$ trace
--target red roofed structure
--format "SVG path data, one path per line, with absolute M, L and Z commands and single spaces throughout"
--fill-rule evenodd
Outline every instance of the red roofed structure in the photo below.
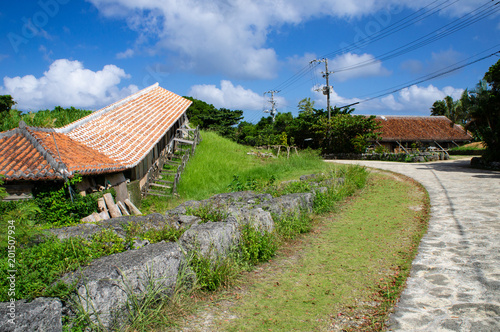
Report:
M 172 142 L 177 130 L 187 122 L 186 110 L 190 106 L 191 101 L 162 88 L 157 83 L 128 97 L 61 128 L 42 128 L 28 127 L 22 121 L 19 128 L 0 133 L 0 174 L 4 176 L 6 188 L 18 188 L 13 191 L 26 193 L 26 188 L 32 188 L 35 181 L 60 180 L 72 176 L 77 172 L 86 177 L 93 177 L 107 175 L 123 172 L 120 178 L 140 181 L 143 186 L 148 171 Z
M 381 134 L 378 143 L 386 147 L 392 152 L 401 149 L 411 147 L 411 144 L 419 142 L 423 144 L 445 149 L 459 145 L 461 143 L 467 142 L 473 140 L 472 136 L 459 125 L 454 123 L 445 116 L 376 116 L 375 121 L 382 127 L 377 131 Z

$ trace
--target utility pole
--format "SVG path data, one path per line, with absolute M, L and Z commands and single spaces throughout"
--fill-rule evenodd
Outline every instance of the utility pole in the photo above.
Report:
M 329 84 L 329 75 L 335 73 L 332 71 L 328 71 L 328 61 L 327 57 L 322 59 L 317 59 L 310 61 L 310 64 L 318 62 L 324 62 L 325 64 L 325 72 L 321 72 L 326 80 L 326 85 L 323 89 L 323 94 L 327 96 L 327 103 L 328 117 L 329 121 L 331 119 L 330 98 L 330 88 L 331 88 Z M 321 89 L 316 90 L 321 92 Z
M 273 121 L 274 123 L 275 119 L 276 114 L 277 116 L 276 103 L 274 99 L 274 95 L 275 93 L 279 93 L 280 91 L 275 90 L 272 90 L 264 92 L 264 96 L 266 94 L 271 94 L 270 100 L 269 101 L 271 104 L 271 110 L 266 110 L 263 112 L 267 113 L 271 113 L 269 114 L 273 117 Z

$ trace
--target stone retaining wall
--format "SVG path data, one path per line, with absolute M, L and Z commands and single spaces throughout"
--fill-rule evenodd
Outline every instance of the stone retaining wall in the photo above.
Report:
M 81 309 L 87 312 L 95 323 L 101 324 L 107 328 L 113 328 L 121 323 L 121 318 L 126 317 L 126 306 L 128 296 L 141 294 L 152 281 L 166 293 L 172 292 L 176 284 L 179 271 L 184 266 L 186 253 L 197 249 L 201 254 L 210 256 L 225 255 L 239 243 L 240 225 L 248 223 L 261 230 L 271 232 L 274 228 L 273 214 L 279 216 L 289 213 L 300 213 L 305 210 L 312 210 L 315 193 L 306 193 L 290 194 L 275 198 L 268 194 L 258 194 L 248 191 L 216 195 L 204 201 L 188 201 L 162 215 L 157 213 L 145 216 L 131 216 L 115 218 L 94 224 L 90 223 L 50 230 L 51 234 L 63 239 L 79 236 L 87 239 L 104 229 L 112 229 L 119 237 L 125 237 L 127 227 L 132 223 L 139 225 L 145 230 L 151 228 L 162 228 L 167 225 L 178 228 L 188 228 L 177 242 L 149 244 L 135 250 L 130 250 L 97 259 L 87 266 L 64 276 L 60 281 L 76 285 L 75 304 L 65 306 L 59 299 L 39 298 L 29 303 L 23 300 L 15 302 L 16 312 L 16 325 L 6 323 L 11 303 L 0 303 L 0 331 L 51 331 L 55 332 L 62 331 L 61 317 L 66 313 L 74 313 Z M 199 217 L 190 215 L 190 211 L 208 204 L 215 204 L 227 212 L 225 220 L 203 223 Z M 316 191 L 325 192 L 326 188 L 317 184 Z M 329 183 L 339 183 L 330 179 Z

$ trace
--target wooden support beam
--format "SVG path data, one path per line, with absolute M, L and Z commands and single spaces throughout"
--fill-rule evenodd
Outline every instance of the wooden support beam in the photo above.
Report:
M 114 200 L 111 194 L 109 193 L 105 194 L 104 193 L 103 197 L 106 203 L 107 208 L 108 208 L 111 218 L 114 218 L 122 216 L 120 209 L 117 206 L 114 202 Z
M 136 215 L 140 215 L 142 214 L 140 210 L 128 199 L 127 198 L 124 202 L 125 204 L 128 208 L 132 214 Z
M 123 202 L 119 201 L 118 201 L 117 205 L 119 208 L 122 214 L 122 215 L 127 216 L 131 215 L 130 214 L 127 210 L 127 209 L 124 204 Z
M 187 144 L 191 145 L 195 142 L 194 141 L 188 140 L 177 138 L 174 139 L 174 140 L 179 143 L 182 144 Z
M 162 184 L 152 183 L 150 184 L 152 187 L 156 187 L 170 189 L 172 188 L 169 186 L 167 186 Z

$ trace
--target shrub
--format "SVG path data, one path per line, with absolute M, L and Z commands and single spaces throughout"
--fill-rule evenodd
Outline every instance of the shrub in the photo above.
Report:
M 228 216 L 227 207 L 219 202 L 214 203 L 210 203 L 204 204 L 197 208 L 186 208 L 186 215 L 191 215 L 196 216 L 200 218 L 202 223 L 210 222 L 215 222 L 224 221 Z
M 241 268 L 237 258 L 234 253 L 231 254 L 226 257 L 221 255 L 214 257 L 210 257 L 210 255 L 204 256 L 199 253 L 199 251 L 193 251 L 190 255 L 189 259 L 190 265 L 196 275 L 197 283 L 199 288 L 206 291 L 214 291 L 223 286 L 229 286 L 241 270 Z
M 96 211 L 97 207 L 97 198 L 92 195 L 84 196 L 74 193 L 72 195 L 72 200 L 70 197 L 71 186 L 81 182 L 82 178 L 77 173 L 73 178 L 64 183 L 62 187 L 56 190 L 53 188 L 45 188 L 41 191 L 37 191 L 35 201 L 42 211 L 37 216 L 38 223 L 46 223 L 58 226 L 68 225 L 79 222 L 80 219 Z
M 274 256 L 278 246 L 278 242 L 274 233 L 257 229 L 250 224 L 246 224 L 241 227 L 241 233 L 239 246 L 241 250 L 243 259 L 252 264 L 256 264 L 259 262 L 267 261 Z

